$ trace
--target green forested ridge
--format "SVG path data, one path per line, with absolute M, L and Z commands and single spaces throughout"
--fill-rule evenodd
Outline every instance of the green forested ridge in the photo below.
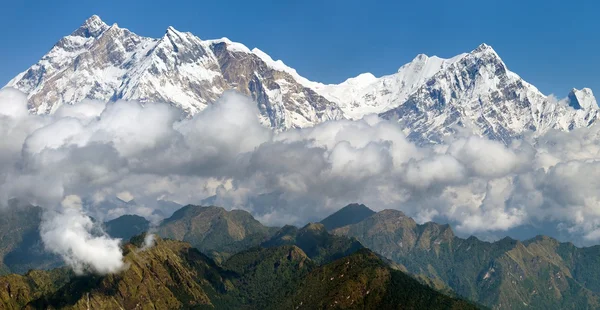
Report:
M 390 268 L 374 253 L 367 249 L 361 249 L 353 254 L 317 268 L 306 277 L 302 281 L 297 292 L 285 302 L 286 308 L 299 307 L 306 309 L 345 308 L 362 309 L 477 309 L 475 305 L 466 301 L 446 296 L 421 283 L 404 273 Z
M 297 246 L 284 246 L 269 248 L 254 248 L 234 255 L 221 266 L 186 243 L 178 241 L 158 239 L 154 247 L 143 251 L 138 245 L 143 235 L 124 246 L 127 269 L 117 274 L 102 276 L 74 276 L 66 269 L 31 272 L 25 275 L 11 275 L 0 278 L 0 308 L 13 309 L 204 309 L 286 309 L 292 306 L 307 309 L 325 308 L 329 304 L 340 304 L 336 308 L 357 309 L 450 309 L 467 309 L 475 307 L 467 302 L 442 295 L 408 276 L 391 269 L 369 250 L 364 249 L 319 267 Z M 313 304 L 318 298 L 320 304 Z
M 288 276 L 291 274 L 306 274 L 367 247 L 382 257 L 388 268 L 407 272 L 420 281 L 446 294 L 463 296 L 496 309 L 596 309 L 600 303 L 600 247 L 579 248 L 569 243 L 560 243 L 554 239 L 541 236 L 523 242 L 507 238 L 491 243 L 472 237 L 465 239 L 456 237 L 450 226 L 433 223 L 419 224 L 399 211 L 385 210 L 369 216 L 358 222 L 353 222 L 368 213 L 363 205 L 349 206 L 333 214 L 336 223 L 354 223 L 328 231 L 323 223 L 312 223 L 300 228 L 285 225 L 282 229 L 265 227 L 245 211 L 229 211 L 216 207 L 189 206 L 180 209 L 156 228 L 159 235 L 192 243 L 192 247 L 199 247 L 198 254 L 215 267 L 223 281 L 209 281 L 210 285 L 200 287 L 215 306 L 266 307 L 275 287 L 282 287 L 293 292 L 304 278 Z M 60 259 L 45 252 L 39 236 L 39 224 L 41 220 L 41 207 L 20 206 L 4 210 L 0 219 L 0 273 L 26 273 L 30 268 L 45 269 L 63 265 Z M 107 232 L 113 236 L 125 239 L 146 229 L 147 220 L 136 216 L 124 216 L 104 224 Z M 54 286 L 44 282 L 40 270 L 20 277 L 12 274 L 11 294 L 29 290 L 46 292 Z M 286 251 L 299 260 L 282 260 Z M 86 285 L 98 285 L 97 278 L 89 278 Z M 56 298 L 45 293 L 46 301 Z M 32 275 L 38 286 L 30 284 Z M 352 211 L 358 211 L 360 215 L 352 215 Z M 270 282 L 265 280 L 275 274 Z M 289 293 L 278 292 L 289 297 Z M 29 292 L 20 296 L 31 296 Z
M 440 288 L 448 287 L 461 296 L 498 309 L 592 309 L 600 307 L 600 278 L 596 276 L 600 265 L 600 247 L 578 248 L 569 243 L 560 243 L 554 239 L 542 236 L 523 242 L 507 238 L 492 243 L 482 241 L 474 237 L 466 239 L 456 237 L 449 226 L 432 223 L 418 224 L 398 210 L 384 210 L 360 222 L 333 230 L 333 234 L 355 237 L 365 246 L 402 265 L 405 270 L 423 279 L 427 278 L 434 287 Z

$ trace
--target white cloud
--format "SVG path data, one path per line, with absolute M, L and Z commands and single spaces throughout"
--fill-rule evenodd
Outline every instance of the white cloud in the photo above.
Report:
M 61 256 L 70 267 L 78 274 L 82 274 L 86 272 L 92 272 L 100 274 L 117 273 L 125 268 L 119 239 L 112 239 L 104 235 L 93 235 L 94 229 L 99 230 L 98 233 L 102 233 L 100 228 L 95 226 L 90 218 L 82 213 L 82 201 L 78 196 L 69 195 L 62 201 L 62 210 L 49 214 L 42 223 L 40 230 L 42 239 L 47 250 Z
M 216 205 L 246 209 L 270 225 L 298 224 L 321 219 L 347 203 L 362 202 L 375 209 L 396 208 L 421 221 L 433 220 L 453 223 L 459 233 L 484 235 L 490 233 L 496 235 L 532 222 L 557 226 L 568 232 L 573 240 L 588 243 L 600 241 L 599 183 L 600 129 L 596 126 L 567 133 L 552 131 L 540 137 L 528 137 L 508 145 L 478 137 L 460 136 L 436 146 L 418 146 L 408 141 L 398 124 L 371 116 L 355 121 L 346 120 L 327 122 L 314 127 L 275 133 L 259 124 L 256 107 L 249 99 L 235 93 L 227 93 L 215 104 L 190 119 L 184 119 L 179 111 L 168 105 L 119 101 L 109 104 L 87 101 L 80 105 L 62 107 L 52 116 L 28 115 L 24 95 L 3 88 L 0 92 L 0 119 L 0 132 L 6 139 L 0 141 L 0 202 L 15 197 L 43 206 L 57 214 L 56 219 L 74 218 L 80 223 L 87 213 L 103 221 L 132 211 L 155 220 L 173 210 L 163 210 L 157 200 L 168 200 L 180 203 L 197 203 L 212 195 Z M 74 215 L 59 207 L 68 193 L 82 198 L 82 210 Z M 113 200 L 119 195 L 123 201 L 123 192 L 130 198 L 135 197 L 135 205 Z M 46 238 L 48 248 L 63 246 Z M 105 240 L 97 243 L 109 249 L 112 241 Z M 59 234 L 67 230 L 48 235 L 60 239 Z

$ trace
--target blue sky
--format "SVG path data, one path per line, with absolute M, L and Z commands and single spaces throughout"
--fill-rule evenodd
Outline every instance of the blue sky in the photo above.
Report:
M 143 36 L 161 37 L 169 24 L 182 31 L 189 31 L 204 39 L 227 37 L 251 47 L 257 47 L 294 68 L 302 75 L 312 80 L 329 83 L 336 83 L 364 72 L 370 72 L 378 76 L 391 73 L 420 53 L 448 57 L 471 50 L 484 42 L 492 45 L 510 68 L 545 93 L 564 97 L 572 87 L 590 87 L 600 95 L 600 5 L 594 1 L 523 0 L 397 1 L 326 0 L 288 1 L 81 1 L 43 1 L 20 0 L 4 3 L 0 15 L 0 27 L 3 31 L 0 53 L 0 84 L 4 85 L 8 80 L 34 63 L 63 36 L 70 33 L 92 14 L 96 14 L 109 24 L 116 23 Z

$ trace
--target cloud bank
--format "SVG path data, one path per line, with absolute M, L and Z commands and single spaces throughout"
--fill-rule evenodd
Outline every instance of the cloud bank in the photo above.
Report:
M 129 212 L 155 219 L 167 214 L 159 201 L 197 204 L 208 199 L 219 207 L 247 209 L 263 222 L 273 225 L 300 224 L 321 219 L 347 203 L 361 202 L 377 210 L 388 208 L 399 209 L 421 221 L 451 222 L 459 234 L 500 235 L 527 225 L 552 228 L 582 245 L 600 242 L 600 131 L 598 126 L 566 132 L 549 132 L 541 136 L 529 136 L 507 145 L 480 137 L 464 135 L 452 137 L 445 144 L 421 146 L 411 143 L 397 124 L 372 116 L 355 121 L 330 121 L 314 127 L 275 133 L 260 124 L 255 104 L 247 98 L 233 92 L 225 93 L 218 102 L 192 118 L 184 118 L 180 111 L 166 104 L 129 102 L 104 103 L 89 101 L 60 107 L 54 115 L 30 115 L 27 109 L 26 96 L 16 90 L 4 89 L 0 91 L 0 134 L 5 138 L 0 141 L 0 200 L 3 204 L 13 197 L 44 207 L 54 214 L 45 224 L 47 235 L 44 240 L 49 249 L 61 254 L 76 267 L 82 265 L 98 272 L 111 272 L 121 267 L 114 261 L 107 258 L 108 265 L 98 265 L 85 253 L 92 248 L 121 259 L 112 240 L 92 238 L 86 220 L 88 215 L 103 221 Z M 68 225 L 64 229 L 81 232 L 82 253 L 60 243 L 64 233 L 53 222 L 67 220 L 78 223 L 75 227 Z M 64 208 L 63 203 L 71 194 L 81 199 L 81 208 Z

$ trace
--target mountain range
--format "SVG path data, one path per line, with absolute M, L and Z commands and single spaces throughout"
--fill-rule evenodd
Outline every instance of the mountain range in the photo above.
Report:
M 589 309 L 600 308 L 600 277 L 596 271 L 600 261 L 600 246 L 581 248 L 544 236 L 522 241 L 507 238 L 494 242 L 457 237 L 450 226 L 430 222 L 421 224 L 397 210 L 374 211 L 361 204 L 351 204 L 319 222 L 303 226 L 266 227 L 245 211 L 209 206 L 186 205 L 155 225 L 141 216 L 127 215 L 99 224 L 110 237 L 121 239 L 128 270 L 118 274 L 77 276 L 64 266 L 60 257 L 46 253 L 39 231 L 44 209 L 13 200 L 0 213 L 0 307 L 12 309 L 31 308 L 231 308 L 268 309 L 273 308 L 462 309 L 479 307 L 461 298 L 495 309 Z M 94 14 L 71 34 L 59 40 L 42 59 L 6 84 L 27 94 L 31 113 L 52 114 L 61 106 L 87 100 L 161 102 L 181 109 L 182 117 L 191 117 L 215 102 L 224 91 L 235 90 L 255 100 L 261 122 L 276 131 L 313 126 L 329 120 L 358 119 L 370 114 L 398 122 L 408 137 L 418 143 L 439 143 L 449 136 L 464 131 L 506 143 L 527 133 L 541 134 L 553 129 L 567 131 L 596 124 L 600 110 L 591 89 L 573 89 L 562 101 L 544 94 L 510 70 L 490 45 L 482 44 L 470 52 L 446 59 L 421 54 L 389 76 L 376 77 L 367 72 L 338 84 L 324 84 L 304 78 L 294 70 L 260 50 L 227 39 L 207 40 L 169 27 L 161 38 L 145 38 L 115 24 L 109 26 Z M 156 234 L 156 245 L 148 250 L 140 246 L 146 232 Z M 179 206 L 169 203 L 169 210 Z
M 431 222 L 419 224 L 398 210 L 383 210 L 357 223 L 353 223 L 331 230 L 333 234 L 356 238 L 361 244 L 400 265 L 401 269 L 427 281 L 431 285 L 441 290 L 449 289 L 459 295 L 495 309 L 593 309 L 600 306 L 600 283 L 597 279 L 595 270 L 600 262 L 600 246 L 579 248 L 570 243 L 561 243 L 550 237 L 540 236 L 524 241 L 515 240 L 507 237 L 495 242 L 486 242 L 473 237 L 466 239 L 455 236 L 450 226 Z
M 0 277 L 0 306 L 4 309 L 117 309 L 146 308 L 171 309 L 320 309 L 324 308 L 399 309 L 475 309 L 479 306 L 462 299 L 445 295 L 388 264 L 385 259 L 360 245 L 356 240 L 329 234 L 322 224 L 310 224 L 300 230 L 285 227 L 263 246 L 241 246 L 236 253 L 217 262 L 185 242 L 155 237 L 155 245 L 145 248 L 145 234 L 136 235 L 127 243 L 123 244 L 124 259 L 128 267 L 122 272 L 102 276 L 90 274 L 77 276 L 67 267 L 46 270 L 32 270 L 22 275 L 14 274 Z M 213 237 L 220 233 L 222 241 L 232 236 L 239 236 L 239 232 L 228 230 L 220 219 L 213 217 L 194 217 L 195 224 L 202 227 L 213 226 L 212 232 L 194 230 L 187 232 L 198 241 L 209 235 Z M 238 218 L 235 211 L 228 212 L 218 208 L 188 206 L 183 209 L 187 214 L 191 208 L 198 212 L 217 213 L 232 218 Z M 233 219 L 229 224 L 238 225 L 242 223 Z M 116 222 L 126 225 L 128 218 Z M 171 222 L 182 219 L 175 217 Z
M 283 299 L 306 304 L 314 294 L 326 294 L 322 300 L 341 302 L 337 294 L 357 293 L 356 282 L 340 293 L 335 285 L 322 292 L 310 288 L 320 287 L 333 270 L 338 270 L 350 258 L 365 263 L 355 272 L 370 273 L 374 267 L 389 277 L 402 279 L 420 287 L 425 286 L 449 296 L 458 296 L 493 309 L 592 309 L 600 306 L 600 283 L 596 268 L 600 261 L 600 246 L 579 248 L 570 243 L 561 243 L 551 237 L 539 236 L 523 242 L 507 238 L 494 242 L 486 242 L 473 237 L 465 239 L 455 236 L 450 226 L 431 222 L 420 224 L 396 210 L 373 211 L 364 205 L 350 204 L 318 223 L 310 223 L 303 227 L 286 226 L 279 228 L 263 226 L 248 213 L 238 210 L 228 211 L 218 207 L 186 206 L 156 226 L 137 216 L 126 215 L 101 225 L 115 237 L 132 236 L 131 243 L 133 247 L 141 248 L 144 231 L 156 231 L 159 246 L 166 244 L 183 250 L 194 258 L 182 266 L 161 267 L 166 261 L 142 268 L 182 268 L 187 271 L 172 271 L 179 275 L 192 272 L 191 279 L 174 279 L 189 288 L 192 281 L 207 278 L 209 284 L 218 273 L 223 284 L 211 285 L 210 293 L 203 288 L 184 298 L 176 295 L 170 302 L 176 304 L 192 299 L 198 302 L 203 300 L 219 307 L 254 305 L 249 308 L 266 308 L 283 305 Z M 75 277 L 62 263 L 59 257 L 45 254 L 41 240 L 33 234 L 39 225 L 33 216 L 21 216 L 32 220 L 29 226 L 23 224 L 24 219 L 14 223 L 31 229 L 2 230 L 4 275 L 11 271 L 22 275 L 8 275 L 0 278 L 13 295 L 10 299 L 0 284 L 0 297 L 9 308 L 20 307 L 44 297 L 43 305 L 54 305 L 66 302 L 84 305 L 84 298 L 73 291 L 83 285 L 99 296 L 95 302 L 103 302 L 109 286 L 128 288 L 118 281 L 135 281 L 121 275 L 108 276 L 111 280 L 97 276 Z M 135 250 L 125 243 L 126 261 L 138 258 Z M 203 267 L 215 270 L 198 275 L 193 260 L 200 260 Z M 293 269 L 273 274 L 269 268 L 282 263 Z M 266 292 L 277 291 L 268 285 L 281 286 L 287 291 L 276 297 Z M 122 298 L 152 298 L 130 292 Z M 161 294 L 171 294 L 181 289 L 176 284 Z M 224 281 L 223 277 L 231 276 L 230 270 L 243 277 Z M 356 275 L 361 283 L 373 276 Z M 381 285 L 388 287 L 395 282 L 387 278 Z M 118 299 L 117 304 L 128 305 L 126 299 Z M 35 214 L 41 210 L 32 207 L 28 212 Z M 4 240 L 27 240 L 27 242 L 8 242 Z M 314 304 L 312 308 L 323 308 L 324 304 Z M 143 294 L 159 294 L 153 290 Z M 235 294 L 228 291 L 232 284 Z M 162 249 L 156 255 L 166 255 Z M 317 276 L 324 268 L 328 272 Z M 267 300 L 278 300 L 274 305 Z M 292 260 L 279 260 L 285 256 Z M 20 294 L 14 294 L 16 286 Z M 201 280 L 201 286 L 208 282 Z
M 507 142 L 529 131 L 543 133 L 550 129 L 569 130 L 594 124 L 598 117 L 598 106 L 591 89 L 572 90 L 565 100 L 559 101 L 543 94 L 510 70 L 491 46 L 483 44 L 472 51 L 447 59 L 422 54 L 390 75 L 378 77 L 365 73 L 338 84 L 325 84 L 308 80 L 280 61 L 275 61 L 266 53 L 256 48 L 252 49 L 227 39 L 203 40 L 192 34 L 169 27 L 162 38 L 146 38 L 114 24 L 110 26 L 94 15 L 70 35 L 63 38 L 38 62 L 11 80 L 6 86 L 21 90 L 28 95 L 30 111 L 34 113 L 53 113 L 61 104 L 74 104 L 86 99 L 106 101 L 131 100 L 164 102 L 179 107 L 187 116 L 197 113 L 216 100 L 224 91 L 234 89 L 256 100 L 262 123 L 276 130 L 311 126 L 327 120 L 356 119 L 372 113 L 398 121 L 412 140 L 424 143 L 439 141 L 463 127 L 476 134 Z

